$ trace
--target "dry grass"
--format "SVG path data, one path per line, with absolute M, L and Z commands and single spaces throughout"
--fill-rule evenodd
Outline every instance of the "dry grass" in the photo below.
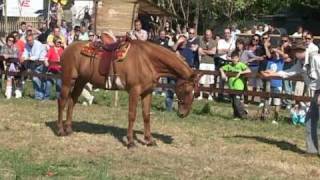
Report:
M 229 104 L 214 104 L 210 115 L 196 115 L 198 109 L 203 107 L 203 103 L 195 103 L 195 112 L 185 119 L 180 119 L 173 113 L 167 113 L 157 110 L 153 110 L 152 117 L 152 128 L 158 147 L 146 147 L 138 143 L 138 148 L 129 150 L 123 145 L 126 133 L 127 119 L 127 107 L 115 108 L 104 105 L 95 105 L 88 107 L 76 106 L 74 118 L 74 127 L 75 133 L 69 137 L 57 137 L 53 131 L 57 115 L 56 110 L 56 102 L 38 102 L 27 98 L 23 100 L 14 100 L 6 101 L 1 98 L 0 107 L 1 114 L 0 125 L 0 179 L 130 179 L 320 179 L 320 159 L 316 157 L 306 157 L 302 154 L 304 149 L 304 128 L 292 126 L 286 123 L 275 126 L 269 122 L 249 121 L 232 121 L 229 117 L 232 111 Z M 135 127 L 138 140 L 143 138 L 143 126 L 140 113 Z M 159 107 L 160 100 L 156 100 L 153 105 L 154 109 Z M 125 97 L 121 103 L 125 105 Z

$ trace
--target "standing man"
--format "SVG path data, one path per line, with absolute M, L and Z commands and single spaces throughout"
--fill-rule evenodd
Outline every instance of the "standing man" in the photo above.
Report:
M 146 31 L 142 29 L 142 24 L 140 20 L 135 20 L 135 29 L 128 34 L 129 37 L 133 40 L 137 40 L 146 41 L 148 39 L 148 35 L 147 31 Z
M 214 59 L 214 55 L 216 54 L 217 43 L 213 38 L 213 34 L 211 30 L 209 28 L 205 33 L 205 37 L 203 37 L 200 41 L 199 53 L 200 57 L 200 65 L 199 69 L 201 70 L 205 70 L 214 71 L 215 69 Z M 212 75 L 203 75 L 201 78 L 199 83 L 202 85 L 211 87 L 212 86 L 214 85 L 214 76 Z M 203 92 L 200 92 L 200 95 L 198 99 L 202 99 L 203 97 Z M 208 98 L 208 100 L 213 100 L 211 93 Z
M 194 64 L 193 67 L 197 69 L 199 69 L 199 63 L 200 65 L 199 61 L 198 50 L 200 42 L 198 37 L 197 36 L 196 30 L 194 28 L 190 28 L 188 33 L 189 35 L 189 37 L 187 41 L 186 47 L 190 49 L 193 53 L 193 60 Z
M 175 44 L 170 44 L 172 37 L 167 34 L 166 36 L 166 30 L 164 29 L 159 32 L 159 36 L 154 42 L 159 45 L 168 49 L 172 49 L 170 48 Z M 170 112 L 173 110 L 174 98 L 174 91 L 171 89 L 167 89 L 165 95 L 166 96 L 165 103 L 166 109 L 169 113 Z M 160 82 L 174 85 L 176 81 L 174 78 L 170 77 L 161 77 L 160 80 Z M 157 92 L 159 92 L 164 91 L 161 88 L 154 90 Z
M 215 61 L 215 67 L 218 69 L 224 65 L 224 60 L 225 62 L 234 50 L 235 48 L 235 42 L 231 34 L 231 30 L 230 28 L 226 28 L 224 31 L 224 39 L 221 39 L 218 41 L 217 52 L 219 56 L 220 57 L 216 57 L 214 61 Z M 224 82 L 220 77 L 219 82 L 219 88 L 224 87 Z M 218 93 L 218 98 L 219 100 L 223 100 L 224 98 L 222 93 Z M 215 78 L 216 81 L 219 79 Z
M 318 155 L 319 151 L 318 142 L 317 126 L 319 118 L 320 102 L 320 53 L 315 53 L 311 54 L 307 60 L 306 57 L 306 52 L 307 54 L 305 43 L 301 41 L 299 41 L 291 48 L 298 60 L 296 64 L 289 69 L 283 71 L 275 72 L 269 71 L 265 71 L 264 76 L 269 77 L 275 76 L 279 76 L 285 78 L 299 74 L 303 75 L 305 84 L 315 91 L 315 93 L 311 101 L 311 105 L 306 117 L 306 137 L 307 153 L 313 155 Z

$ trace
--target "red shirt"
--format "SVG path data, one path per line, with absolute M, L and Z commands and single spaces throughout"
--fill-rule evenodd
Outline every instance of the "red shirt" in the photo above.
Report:
M 52 64 L 50 63 L 60 62 L 60 58 L 63 52 L 63 48 L 61 48 L 61 47 L 57 49 L 54 47 L 50 47 L 50 48 L 47 53 L 47 56 L 49 64 L 48 70 L 51 71 L 56 72 L 61 70 L 61 66 L 59 65 Z
M 18 40 L 17 41 L 15 44 L 18 49 L 19 53 L 19 59 L 22 55 L 25 47 L 25 44 L 23 40 L 20 39 Z

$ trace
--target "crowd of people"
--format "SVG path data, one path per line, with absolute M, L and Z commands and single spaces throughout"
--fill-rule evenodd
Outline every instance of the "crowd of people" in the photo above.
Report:
M 245 87 L 254 91 L 292 94 L 300 96 L 311 96 L 315 93 L 302 82 L 295 82 L 288 80 L 275 79 L 268 81 L 261 79 L 257 76 L 250 78 L 246 84 L 244 79 L 241 75 L 250 72 L 255 75 L 260 74 L 265 75 L 265 72 L 272 71 L 276 72 L 290 69 L 298 62 L 292 53 L 292 44 L 297 41 L 303 41 L 306 47 L 307 56 L 319 53 L 319 48 L 314 42 L 314 37 L 311 32 L 300 27 L 298 27 L 296 32 L 290 36 L 286 33 L 281 32 L 276 28 L 269 25 L 263 25 L 255 26 L 248 31 L 240 31 L 234 25 L 230 28 L 225 28 L 222 36 L 216 35 L 213 29 L 207 29 L 203 36 L 198 36 L 195 29 L 189 28 L 187 32 L 184 28 L 182 31 L 177 30 L 177 33 L 166 23 L 165 29 L 159 32 L 159 37 L 154 41 L 158 44 L 177 52 L 179 55 L 183 56 L 189 65 L 195 69 L 214 71 L 215 70 L 220 71 L 221 76 L 205 75 L 200 79 L 200 85 L 208 87 L 224 87 L 226 82 L 230 89 L 237 90 L 244 90 Z M 264 99 L 260 97 L 259 107 L 263 108 L 270 105 L 275 106 L 273 123 L 277 124 L 277 120 L 279 116 L 279 111 L 281 107 L 291 110 L 293 116 L 300 119 L 295 121 L 303 123 L 304 116 L 298 114 L 304 114 L 301 109 L 307 109 L 308 105 L 302 102 L 294 102 L 289 100 L 277 98 Z M 219 100 L 223 100 L 227 99 L 231 100 L 234 111 L 234 115 L 236 119 L 246 117 L 247 112 L 244 107 L 250 102 L 257 102 L 256 97 L 251 97 L 251 101 L 246 95 L 243 99 L 240 95 L 232 95 L 230 99 L 222 94 L 200 92 L 200 97 L 197 99 L 202 99 L 206 96 L 210 102 L 215 97 Z M 168 89 L 166 102 L 172 102 L 173 92 Z M 237 73 L 237 76 L 228 78 L 224 72 L 230 72 Z M 172 110 L 172 103 L 166 103 L 168 112 Z M 281 35 L 279 38 L 271 37 L 275 34 Z M 237 35 L 245 33 L 245 38 Z M 171 79 L 167 79 L 170 84 Z
M 257 77 L 250 78 L 247 85 L 241 75 L 247 73 L 262 74 L 266 71 L 280 71 L 289 69 L 295 64 L 296 60 L 291 53 L 292 41 L 296 40 L 295 38 L 303 40 L 307 48 L 308 55 L 319 51 L 319 47 L 313 42 L 313 34 L 302 27 L 298 27 L 296 32 L 290 37 L 285 33 L 281 33 L 278 29 L 268 25 L 261 25 L 255 26 L 249 30 L 243 30 L 241 31 L 234 26 L 224 29 L 223 35 L 216 34 L 213 29 L 207 29 L 202 36 L 198 36 L 196 29 L 177 26 L 178 27 L 174 30 L 169 22 L 165 23 L 163 28 L 156 37 L 151 37 L 147 31 L 142 29 L 143 25 L 140 20 L 136 20 L 132 31 L 128 32 L 127 35 L 130 39 L 145 41 L 149 40 L 173 51 L 184 58 L 191 68 L 203 70 L 216 71 L 220 71 L 221 76 L 205 75 L 200 79 L 201 86 L 212 87 L 224 87 L 226 83 L 230 89 L 239 90 L 244 90 L 245 87 L 254 91 L 269 91 L 275 93 L 280 93 L 284 92 L 288 94 L 303 95 L 312 95 L 313 92 L 301 82 L 294 83 L 293 81 L 276 79 L 269 81 L 262 80 Z M 75 41 L 99 41 L 100 36 L 91 31 L 91 27 L 89 23 L 83 23 L 79 26 L 71 27 L 66 21 L 62 21 L 60 25 L 43 22 L 38 29 L 33 27 L 29 24 L 22 22 L 18 31 L 11 32 L 6 38 L 5 44 L 1 49 L 0 55 L 6 60 L 3 65 L 3 69 L 7 69 L 11 73 L 27 70 L 38 73 L 58 74 L 62 71 L 59 62 L 64 49 L 70 44 Z M 61 88 L 61 80 L 54 78 L 45 78 L 33 77 L 34 98 L 38 100 L 46 100 L 50 99 L 53 85 L 55 85 L 56 95 L 58 99 Z M 6 80 L 5 95 L 8 100 L 13 96 L 17 98 L 22 98 L 25 78 L 14 75 L 7 75 Z M 255 97 L 243 97 L 235 95 L 230 97 L 234 110 L 234 114 L 236 118 L 245 118 L 247 113 L 244 107 L 250 102 L 256 102 Z M 272 103 L 275 105 L 275 114 L 276 118 L 281 106 L 287 109 L 307 106 L 301 102 L 298 107 L 291 101 L 276 98 L 272 99 L 260 99 L 259 107 L 263 107 Z M 168 111 L 172 111 L 174 102 L 174 93 L 171 89 L 165 90 L 157 89 L 155 93 L 162 92 L 166 97 L 166 107 Z M 222 94 L 200 92 L 199 100 L 206 97 L 210 102 L 214 99 L 223 100 L 228 99 Z M 84 90 L 83 95 L 87 101 L 85 104 L 92 104 L 94 97 L 89 93 L 92 89 L 92 85 L 88 84 Z M 160 80 L 164 83 L 174 84 L 175 80 L 171 78 L 163 78 Z M 227 77 L 226 72 L 230 72 L 239 73 L 234 77 Z M 281 34 L 281 38 L 274 38 L 270 36 L 272 34 Z M 239 33 L 246 34 L 246 38 L 238 37 Z

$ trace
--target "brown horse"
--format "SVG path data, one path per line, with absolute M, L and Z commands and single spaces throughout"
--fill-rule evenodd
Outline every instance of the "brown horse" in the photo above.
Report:
M 140 96 L 142 103 L 142 110 L 144 122 L 144 136 L 146 145 L 154 145 L 155 142 L 152 139 L 150 127 L 150 112 L 152 96 L 152 91 L 156 86 L 160 77 L 173 77 L 177 78 L 176 92 L 178 100 L 178 114 L 181 118 L 187 116 L 190 111 L 194 97 L 193 95 L 199 77 L 187 64 L 183 59 L 179 57 L 173 52 L 164 48 L 149 42 L 135 41 L 130 41 L 131 47 L 128 52 L 126 60 L 114 62 L 114 67 L 120 80 L 121 85 L 117 88 L 125 90 L 129 93 L 129 99 L 128 128 L 127 135 L 129 148 L 134 146 L 133 133 L 133 128 L 136 117 L 136 109 Z M 86 45 L 86 42 L 76 42 L 65 49 L 61 58 L 62 68 L 62 86 L 61 95 L 58 101 L 58 119 L 57 123 L 58 129 L 58 135 L 63 136 L 68 135 L 72 133 L 72 116 L 74 106 L 86 83 L 90 82 L 96 87 L 106 89 L 106 77 L 101 75 L 99 71 L 100 58 L 93 59 L 89 57 L 85 56 L 80 53 L 82 47 Z M 67 104 L 67 117 L 65 123 L 63 123 L 63 110 Z

